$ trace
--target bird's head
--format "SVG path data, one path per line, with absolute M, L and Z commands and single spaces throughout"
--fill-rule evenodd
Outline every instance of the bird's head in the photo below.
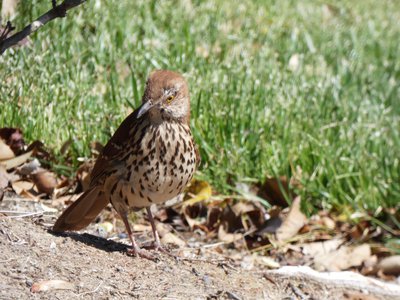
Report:
M 137 116 L 138 119 L 145 114 L 148 113 L 151 119 L 158 120 L 172 119 L 187 122 L 189 121 L 190 113 L 190 100 L 187 81 L 178 73 L 167 70 L 156 70 L 151 73 L 147 81 L 145 91 L 142 100 L 142 105 L 139 109 Z

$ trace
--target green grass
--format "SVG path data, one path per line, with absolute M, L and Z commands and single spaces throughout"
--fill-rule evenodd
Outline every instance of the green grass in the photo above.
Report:
M 262 180 L 265 176 L 294 175 L 301 180 L 303 187 L 299 192 L 310 207 L 352 207 L 359 210 L 396 206 L 400 199 L 400 34 L 400 1 L 394 1 L 260 1 L 106 1 L 92 0 L 70 12 L 66 19 L 52 21 L 31 37 L 32 46 L 8 51 L 0 58 L 1 83 L 0 90 L 0 126 L 14 126 L 23 128 L 27 140 L 39 139 L 57 152 L 65 141 L 72 139 L 72 156 L 75 162 L 78 156 L 90 156 L 90 141 L 105 142 L 132 108 L 138 106 L 147 74 L 153 69 L 166 68 L 183 72 L 190 83 L 192 103 L 192 128 L 201 152 L 203 163 L 198 176 L 209 180 L 215 189 L 222 193 L 232 193 L 232 182 Z M 50 8 L 50 1 L 33 1 L 22 6 L 16 25 L 20 28 Z M 297 69 L 294 62 L 297 55 Z

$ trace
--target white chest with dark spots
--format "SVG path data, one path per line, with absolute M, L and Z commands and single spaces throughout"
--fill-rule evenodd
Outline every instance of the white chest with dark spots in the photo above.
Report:
M 143 134 L 135 142 L 128 160 L 128 165 L 124 182 L 117 183 L 116 190 L 111 196 L 111 200 L 114 204 L 113 198 L 123 198 L 123 202 L 132 208 L 138 208 L 146 207 L 154 203 L 161 203 L 173 198 L 182 192 L 191 179 L 194 173 L 196 165 L 196 156 L 194 143 L 188 126 L 181 123 L 172 123 L 164 122 L 158 125 L 150 125 L 137 130 L 143 130 Z

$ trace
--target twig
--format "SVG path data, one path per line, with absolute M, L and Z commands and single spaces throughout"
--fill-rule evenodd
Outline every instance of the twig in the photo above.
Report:
M 7 38 L 5 38 L 11 30 L 11 23 L 6 32 L 6 31 L 3 32 L 2 37 L 6 39 L 0 39 L 0 56 L 5 52 L 5 50 L 15 45 L 50 21 L 57 18 L 61 18 L 66 16 L 67 11 L 87 1 L 85 0 L 64 0 L 60 5 L 56 5 L 55 1 L 52 2 L 53 8 L 46 13 L 41 16 L 36 20 L 27 26 L 22 30 Z M 7 34 L 4 37 L 3 34 L 5 33 Z
M 43 212 L 27 212 L 9 211 L 0 211 L 0 213 L 5 214 L 15 214 L 17 215 L 10 216 L 6 216 L 6 218 L 18 218 L 29 217 L 39 215 L 43 215 Z
M 78 296 L 81 296 L 94 293 L 97 292 L 103 283 L 103 281 L 100 281 L 97 287 L 93 290 L 85 292 L 79 293 Z

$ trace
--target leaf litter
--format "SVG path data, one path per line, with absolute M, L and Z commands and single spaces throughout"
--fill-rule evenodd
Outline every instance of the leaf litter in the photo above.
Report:
M 357 222 L 333 211 L 321 211 L 308 218 L 301 212 L 301 198 L 294 193 L 292 187 L 302 188 L 298 179 L 276 178 L 268 177 L 264 183 L 247 188 L 247 192 L 238 197 L 221 197 L 216 194 L 208 182 L 194 179 L 183 195 L 158 208 L 155 213 L 162 242 L 169 245 L 180 256 L 187 258 L 201 257 L 205 259 L 225 259 L 248 270 L 273 269 L 283 266 L 304 265 L 309 266 L 319 271 L 337 271 L 350 270 L 385 280 L 394 281 L 400 276 L 399 257 L 400 249 L 386 247 L 384 241 L 389 238 L 393 238 L 393 232 L 399 234 L 399 229 L 392 225 L 393 231 L 389 232 L 370 218 L 362 218 Z M 50 166 L 55 163 L 53 155 L 47 151 L 41 142 L 36 141 L 29 145 L 25 144 L 21 129 L 3 127 L 0 131 L 0 198 L 12 199 L 14 194 L 18 196 L 15 201 L 3 200 L 0 207 L 0 215 L 11 216 L 13 207 L 19 209 L 24 201 L 33 201 L 42 205 L 29 208 L 42 213 L 50 215 L 55 219 L 54 211 L 60 212 L 68 205 L 77 199 L 81 193 L 87 189 L 95 159 L 102 147 L 99 143 L 92 143 L 92 152 L 94 157 L 83 161 L 74 178 L 67 178 L 52 171 Z M 87 230 L 92 234 L 113 240 L 128 241 L 121 221 L 109 206 Z M 143 211 L 131 215 L 135 222 L 134 231 L 143 238 L 145 243 L 151 240 L 149 236 L 151 229 Z M 395 226 L 399 216 L 398 207 L 388 212 Z M 60 152 L 67 154 L 71 143 L 67 141 Z M 52 281 L 42 281 L 48 284 L 52 288 Z M 271 206 L 263 205 L 264 201 L 268 201 Z M 265 200 L 257 201 L 257 197 Z

